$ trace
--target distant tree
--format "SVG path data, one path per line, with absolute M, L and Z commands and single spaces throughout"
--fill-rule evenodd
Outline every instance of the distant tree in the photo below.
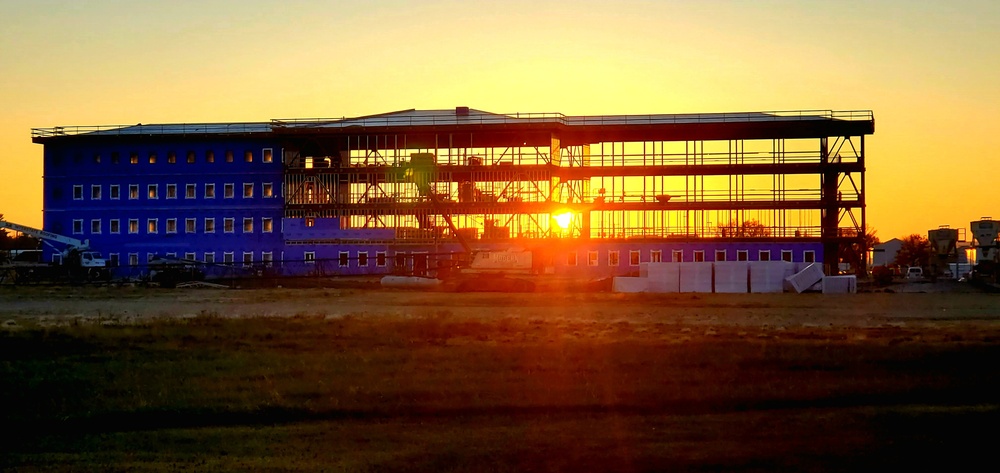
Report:
M 904 268 L 910 266 L 927 267 L 929 263 L 931 251 L 931 247 L 927 238 L 919 234 L 912 234 L 903 238 L 901 247 L 896 255 L 895 264 Z
M 11 233 L 4 229 L 0 229 L 0 250 L 21 249 L 37 249 L 39 245 L 39 240 L 31 236 L 20 234 L 15 237 L 11 237 Z M 0 214 L 0 221 L 4 220 L 4 214 Z
M 727 224 L 718 223 L 716 231 L 716 236 L 724 238 L 753 238 L 768 237 L 772 234 L 770 228 L 754 219 L 739 223 L 735 221 L 731 221 Z
M 851 265 L 855 270 L 855 274 L 860 277 L 865 277 L 867 274 L 867 255 L 875 246 L 882 243 L 877 235 L 877 231 L 866 225 L 864 228 L 863 237 L 857 242 L 841 246 L 839 250 L 839 255 L 840 261 Z M 857 235 L 856 229 L 853 235 Z

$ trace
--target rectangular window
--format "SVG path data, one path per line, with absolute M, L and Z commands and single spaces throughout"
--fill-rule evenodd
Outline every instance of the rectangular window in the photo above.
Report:
M 120 254 L 118 253 L 111 253 L 109 254 L 109 258 L 108 265 L 111 267 L 118 267 L 120 262 Z
M 158 197 L 158 185 L 156 184 L 150 184 L 146 187 L 148 187 L 148 191 L 147 193 L 148 199 L 157 199 Z
M 195 163 L 196 158 L 196 154 L 193 150 L 189 150 L 187 153 L 186 161 L 189 165 Z M 193 257 L 190 259 L 194 259 Z
M 224 218 L 224 233 L 234 233 L 235 219 L 233 218 Z
M 215 218 L 205 218 L 204 223 L 204 232 L 207 233 L 215 233 Z
M 102 187 L 99 185 L 92 185 L 91 188 L 91 199 L 94 200 L 101 200 L 101 193 Z
M 146 262 L 148 263 L 152 261 L 156 256 L 156 254 L 154 253 L 147 253 L 147 255 Z
M 224 198 L 234 198 L 234 184 L 232 183 L 228 183 L 224 184 Z
M 315 224 L 315 219 L 312 217 L 306 217 L 305 220 L 305 226 L 308 227 L 313 227 Z
M 168 252 L 167 254 L 166 252 L 166 257 L 169 258 L 176 258 L 177 256 L 176 252 Z
M 405 253 L 399 252 L 394 253 L 394 264 L 395 268 L 400 269 L 405 268 L 406 264 L 406 257 Z
M 246 198 L 252 198 L 254 195 L 254 184 L 252 183 L 244 183 L 243 186 L 243 197 Z
M 186 252 L 184 255 L 184 259 L 193 261 L 194 260 L 196 259 L 196 253 L 192 252 Z
M 196 231 L 196 219 L 194 218 L 186 218 L 185 221 L 185 233 L 195 233 Z
M 170 234 L 177 233 L 177 219 L 175 218 L 168 218 L 166 221 L 166 233 Z
M 613 250 L 608 252 L 608 265 L 614 267 L 619 266 L 620 260 L 619 250 Z
M 268 198 L 273 197 L 273 184 L 271 183 L 263 183 L 262 186 L 262 197 Z
M 640 263 L 640 250 L 629 250 L 629 262 L 630 266 L 638 266 Z
M 244 152 L 244 161 L 248 163 L 254 162 L 253 161 L 253 152 L 249 150 L 248 150 Z
M 378 251 L 380 252 L 376 252 L 376 266 L 379 267 L 385 267 L 386 265 L 386 252 L 382 251 Z
M 268 268 L 272 266 L 273 256 L 272 257 L 272 252 L 262 252 L 261 255 L 261 260 L 264 266 Z
M 693 254 L 695 263 L 696 262 L 704 262 L 705 260 L 704 250 L 695 250 Z
M 253 253 L 251 252 L 243 252 L 242 256 L 243 262 L 244 267 L 248 267 L 252 265 L 253 263 Z
M 215 184 L 213 183 L 207 183 L 204 185 L 205 191 L 205 198 L 215 198 Z
M 367 267 L 368 265 L 368 253 L 366 252 L 358 252 L 358 266 L 361 267 Z
M 109 227 L 110 233 L 115 234 L 119 234 L 120 232 L 120 220 L 118 219 L 111 219 L 109 225 Z
M 683 254 L 682 250 L 672 250 L 671 255 L 671 261 L 674 262 L 682 262 L 683 260 Z
M 169 199 L 176 199 L 177 197 L 177 188 L 176 184 L 167 184 L 166 187 L 166 198 Z
M 148 219 L 147 222 L 147 233 L 152 234 L 156 234 L 158 231 L 158 223 L 157 219 Z
M 715 250 L 715 261 L 723 262 L 727 260 L 727 254 L 726 250 Z
M 174 151 L 169 151 L 168 154 L 168 163 L 171 164 L 175 164 L 176 162 L 176 152 Z
M 91 222 L 91 233 L 94 234 L 100 234 L 101 232 L 101 220 L 99 219 L 92 219 Z
M 737 250 L 737 261 L 748 261 L 748 250 Z
M 662 250 L 652 250 L 650 253 L 650 261 L 656 263 L 662 262 Z
M 304 256 L 303 258 L 305 263 L 308 264 L 314 264 L 315 262 L 315 252 L 309 251 L 305 252 L 304 251 Z
M 140 231 L 138 230 L 139 226 L 139 222 L 138 219 L 130 219 L 128 220 L 129 228 L 129 233 L 132 234 L 136 234 Z
M 137 266 L 139 263 L 139 258 L 138 253 L 129 253 L 128 256 L 128 262 L 129 266 Z
M 770 261 L 770 250 L 759 250 L 759 261 Z
M 61 265 L 62 263 L 62 254 L 60 253 L 54 253 L 52 256 L 52 261 L 54 264 Z
M 185 198 L 188 199 L 192 199 L 196 198 L 196 191 L 197 185 L 195 184 L 186 184 L 185 189 Z
M 588 266 L 598 266 L 598 252 L 596 251 L 588 251 Z
M 76 200 L 83 200 L 83 185 L 73 185 L 73 199 Z
M 116 185 L 110 185 L 109 190 L 109 195 L 110 199 L 115 200 L 119 200 L 120 198 L 120 189 L 119 185 L 114 184 Z
M 99 153 L 93 155 L 93 160 L 95 164 L 100 164 L 101 162 L 101 156 Z
M 129 199 L 132 200 L 138 199 L 139 193 L 139 186 L 136 184 L 130 184 L 129 187 Z
M 265 148 L 262 152 L 262 162 L 265 163 L 272 163 L 273 161 L 273 153 L 271 148 Z
M 116 151 L 111 153 L 111 163 L 116 165 L 121 163 L 120 162 L 120 153 Z
M 567 253 L 567 258 L 566 262 L 567 266 L 577 266 L 578 264 L 578 256 L 576 251 Z
M 266 217 L 262 218 L 262 232 L 265 233 L 271 233 L 273 230 L 273 222 L 272 218 L 271 218 Z
M 253 228 L 253 219 L 248 217 L 243 219 L 243 233 L 252 233 L 254 229 Z
M 230 264 L 234 263 L 234 252 L 224 252 L 224 254 L 223 263 Z
M 131 152 L 130 155 L 130 164 L 138 164 L 139 157 L 137 152 Z
M 206 162 L 209 163 L 214 163 L 214 151 L 210 150 L 209 150 L 207 151 L 206 152 Z M 214 258 L 214 254 L 213 252 L 213 256 Z
M 349 264 L 349 252 L 345 252 L 341 251 L 343 252 L 339 252 L 338 258 L 339 266 L 342 267 L 347 267 Z
M 234 155 L 232 150 L 226 150 L 225 153 L 225 162 L 230 163 L 234 162 Z
M 792 262 L 792 251 L 790 250 L 781 250 L 781 257 L 782 261 L 791 262 Z
M 811 263 L 815 262 L 815 251 L 813 250 L 807 250 L 803 252 L 803 261 L 807 263 Z
M 73 234 L 82 234 L 83 232 L 83 220 L 81 219 L 73 219 L 72 224 Z
M 155 153 L 155 152 L 148 154 L 148 160 L 149 164 L 155 164 L 156 162 L 157 157 Z
M 215 253 L 213 252 L 205 252 L 203 256 L 203 261 L 206 263 L 214 263 L 215 261 Z

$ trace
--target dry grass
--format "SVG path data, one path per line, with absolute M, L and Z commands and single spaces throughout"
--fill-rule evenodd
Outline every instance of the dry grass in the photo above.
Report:
M 961 319 L 992 320 L 992 310 L 964 300 L 944 307 L 962 316 L 936 325 L 881 323 L 859 326 L 734 322 L 726 310 L 782 316 L 800 299 L 662 298 L 625 299 L 610 295 L 585 296 L 579 311 L 563 295 L 504 305 L 497 296 L 469 295 L 456 301 L 440 295 L 409 295 L 411 312 L 399 313 L 398 306 L 372 305 L 345 316 L 329 317 L 337 300 L 353 294 L 327 292 L 330 308 L 303 307 L 293 316 L 227 317 L 232 301 L 206 305 L 191 317 L 136 318 L 109 311 L 101 321 L 79 321 L 58 326 L 20 317 L 15 329 L 0 332 L 0 402 L 7 407 L 0 419 L 18 437 L 4 444 L 0 466 L 19 471 L 83 470 L 154 471 L 179 470 L 361 471 L 702 470 L 854 470 L 883 465 L 926 465 L 937 458 L 932 452 L 964 453 L 964 461 L 983 458 L 984 439 L 972 433 L 997 422 L 1000 326 Z M 662 309 L 665 300 L 675 304 L 670 310 L 702 312 L 724 319 L 715 323 L 692 322 Z M 884 308 L 879 298 L 858 309 L 892 319 L 911 315 Z M 228 292 L 210 297 L 280 299 L 288 295 Z M 606 308 L 627 304 L 634 313 L 625 317 Z

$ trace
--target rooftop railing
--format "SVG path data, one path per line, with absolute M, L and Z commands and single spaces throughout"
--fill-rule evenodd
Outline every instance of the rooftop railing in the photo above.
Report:
M 465 115 L 447 111 L 403 113 L 364 117 L 272 119 L 268 122 L 130 125 L 68 126 L 32 129 L 32 138 L 83 135 L 111 136 L 140 135 L 230 134 L 261 133 L 287 128 L 338 128 L 361 127 L 423 126 L 473 124 L 478 125 L 547 123 L 575 126 L 734 123 L 821 120 L 856 121 L 874 121 L 873 112 L 869 110 L 834 111 L 830 110 L 799 110 L 792 111 L 735 112 L 723 113 L 628 115 L 567 116 L 560 113 L 524 113 L 498 114 L 475 112 Z

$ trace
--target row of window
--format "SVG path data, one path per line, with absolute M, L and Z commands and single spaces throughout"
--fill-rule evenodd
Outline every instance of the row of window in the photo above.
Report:
M 182 221 L 184 225 L 183 233 L 217 233 L 216 217 L 205 217 L 202 223 L 202 227 L 198 229 L 198 218 L 186 218 L 182 220 L 177 218 L 169 218 L 163 219 L 165 224 L 163 228 L 164 232 L 168 234 L 180 233 L 178 225 Z M 160 218 L 147 218 L 145 222 L 145 234 L 156 234 L 160 232 Z M 235 233 L 236 223 L 236 218 L 226 216 L 222 221 L 222 233 Z M 119 234 L 123 232 L 121 224 L 123 219 L 108 219 L 108 234 Z M 242 220 L 242 233 L 255 233 L 255 218 L 245 216 Z M 263 216 L 260 220 L 260 233 L 273 233 L 273 218 Z M 140 219 L 127 219 L 127 234 L 140 234 Z M 91 219 L 89 234 L 103 234 L 103 219 Z M 74 219 L 72 223 L 73 234 L 84 234 L 84 219 Z
M 198 197 L 198 184 L 186 184 L 184 188 L 184 199 L 194 199 Z M 158 199 L 160 195 L 160 184 L 148 184 L 145 193 L 147 199 Z M 276 197 L 273 183 L 261 183 L 261 197 L 268 198 Z M 216 197 L 216 184 L 206 182 L 203 186 L 203 198 L 211 199 Z M 165 199 L 178 199 L 178 184 L 165 184 Z M 96 184 L 90 187 L 90 200 L 101 200 L 103 196 L 103 186 Z M 243 183 L 242 198 L 255 198 L 255 183 Z M 140 184 L 128 184 L 128 199 L 135 200 L 140 198 Z M 119 185 L 113 183 L 109 188 L 109 200 L 121 200 L 121 189 Z M 235 198 L 235 183 L 224 183 L 223 188 L 223 198 Z M 73 185 L 73 200 L 84 200 L 84 185 Z
M 273 261 L 273 252 L 261 252 L 259 261 L 254 259 L 256 253 L 252 252 L 242 252 L 242 261 L 245 266 L 259 263 L 269 267 Z M 110 253 L 108 259 L 109 266 L 114 267 L 119 267 L 121 263 L 120 253 Z M 216 252 L 203 252 L 201 261 L 208 264 L 216 263 Z M 128 266 L 138 266 L 140 261 L 139 253 L 127 253 Z M 235 263 L 235 252 L 223 252 L 222 263 Z M 184 259 L 195 261 L 199 261 L 195 252 L 188 252 L 183 254 Z M 159 254 L 150 252 L 146 254 L 146 263 L 153 261 Z M 171 252 L 164 255 L 168 258 L 177 258 L 179 254 Z M 59 260 L 61 255 L 55 254 L 54 259 Z
M 620 266 L 620 251 L 611 249 L 608 253 L 608 266 Z M 638 266 L 642 262 L 640 250 L 629 250 L 629 266 Z M 587 251 L 587 266 L 599 266 L 599 251 Z M 714 250 L 715 261 L 720 262 L 728 261 L 728 249 Z M 662 262 L 662 250 L 650 250 L 648 262 Z M 671 255 L 671 262 L 684 262 L 683 250 L 672 250 Z M 576 252 L 570 252 L 567 256 L 566 265 L 571 266 L 578 266 L 578 256 Z M 688 261 L 705 262 L 705 250 L 693 250 L 693 259 Z M 736 261 L 749 261 L 749 250 L 736 250 Z M 771 250 L 758 250 L 758 261 L 771 261 Z M 805 250 L 803 254 L 803 260 L 808 263 L 815 262 L 815 250 Z M 792 250 L 780 250 L 780 260 L 789 262 L 793 261 Z
M 273 152 L 272 148 L 265 148 L 261 150 L 260 157 L 262 163 L 273 163 Z M 215 150 L 207 150 L 201 157 L 202 161 L 206 163 L 212 163 L 216 162 Z M 186 154 L 184 161 L 189 164 L 193 164 L 199 161 L 198 153 L 190 149 Z M 165 156 L 165 162 L 169 164 L 175 164 L 179 162 L 178 153 L 175 151 L 168 151 Z M 250 163 L 254 162 L 256 158 L 254 151 L 246 149 L 243 153 L 243 162 Z M 111 164 L 120 164 L 122 160 L 122 154 L 116 151 L 106 154 L 109 156 Z M 154 151 L 150 151 L 145 156 L 145 161 L 151 164 L 156 164 L 159 159 L 158 153 Z M 235 154 L 233 150 L 226 150 L 223 154 L 223 161 L 229 163 L 235 162 Z M 129 154 L 129 164 L 139 164 L 140 160 L 140 153 L 132 150 Z M 96 164 L 102 163 L 105 155 L 101 153 L 95 153 L 92 161 Z M 78 154 L 77 162 L 81 161 Z
M 359 251 L 356 256 L 357 266 L 362 267 L 369 267 L 373 260 L 376 267 L 386 267 L 387 254 L 384 250 L 376 252 L 373 259 L 369 257 L 369 252 Z M 255 253 L 244 251 L 242 255 L 242 261 L 244 265 L 262 264 L 266 266 L 271 266 L 273 261 L 273 252 L 260 252 L 260 260 L 255 260 Z M 216 263 L 216 252 L 203 252 L 201 260 L 198 260 L 196 252 L 189 252 L 182 254 L 185 260 L 200 261 L 209 264 Z M 351 259 L 348 251 L 338 253 L 338 266 L 347 268 Z M 120 253 L 111 253 L 108 258 L 110 266 L 117 268 L 120 264 Z M 315 252 L 309 251 L 304 253 L 303 262 L 307 264 L 316 264 Z M 223 252 L 222 263 L 235 263 L 235 252 Z M 128 253 L 128 265 L 135 266 L 139 264 L 139 253 Z M 146 254 L 146 263 L 153 261 L 159 254 L 150 252 Z M 166 253 L 166 258 L 178 258 L 178 253 Z M 60 255 L 53 255 L 58 259 Z M 398 260 L 396 264 L 402 264 Z M 402 257 L 401 253 L 398 257 Z

